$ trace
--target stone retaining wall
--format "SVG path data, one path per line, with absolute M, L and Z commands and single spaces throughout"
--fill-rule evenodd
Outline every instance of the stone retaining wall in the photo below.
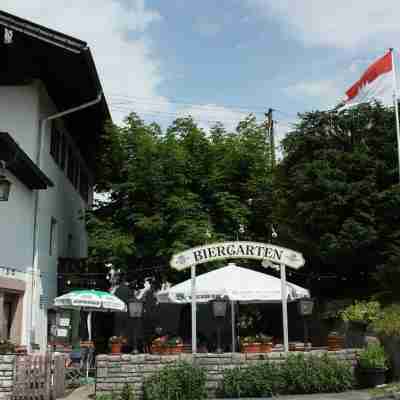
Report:
M 0 400 L 9 400 L 11 397 L 13 389 L 15 370 L 15 361 L 16 355 L 0 355 Z
M 189 354 L 167 355 L 156 355 L 146 354 L 132 355 L 128 354 L 116 355 L 99 355 L 96 359 L 97 376 L 96 383 L 96 394 L 99 395 L 121 390 L 125 383 L 131 384 L 134 388 L 136 393 L 140 398 L 143 394 L 143 383 L 144 379 L 166 365 L 180 361 L 194 362 L 207 370 L 207 386 L 209 397 L 213 397 L 217 388 L 222 380 L 224 370 L 239 366 L 244 366 L 252 365 L 267 360 L 278 363 L 285 360 L 286 354 L 282 352 L 272 352 L 270 353 L 242 353 L 206 354 L 200 353 L 195 355 Z M 338 359 L 350 361 L 354 367 L 356 360 L 356 350 L 352 349 L 347 349 L 334 352 L 329 352 L 322 350 L 311 351 L 303 354 L 322 355 L 328 353 L 329 357 L 334 357 Z

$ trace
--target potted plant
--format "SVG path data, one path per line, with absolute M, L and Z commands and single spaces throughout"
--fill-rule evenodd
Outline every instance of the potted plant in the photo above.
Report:
M 384 349 L 380 344 L 376 343 L 370 343 L 367 347 L 358 354 L 358 358 L 359 378 L 363 387 L 371 387 L 379 385 L 384 384 L 385 380 L 385 372 L 387 368 L 387 358 Z
M 172 336 L 166 341 L 167 351 L 169 354 L 173 354 L 182 353 L 183 349 L 183 339 L 177 336 Z
M 363 347 L 365 344 L 365 334 L 367 326 L 378 319 L 380 312 L 380 304 L 376 301 L 356 301 L 355 303 L 348 306 L 343 310 L 339 314 L 343 321 L 348 324 L 347 343 L 349 347 Z
M 166 335 L 155 338 L 153 341 L 152 341 L 150 349 L 151 353 L 156 354 L 162 354 L 167 352 L 167 347 L 166 343 L 168 339 L 168 336 Z
M 331 331 L 328 335 L 327 339 L 328 351 L 337 351 L 343 349 L 344 345 L 344 336 L 337 331 Z
M 110 337 L 109 341 L 111 348 L 111 353 L 114 354 L 120 354 L 121 352 L 122 345 L 126 343 L 126 338 L 125 338 L 122 336 L 113 336 L 111 337 Z
M 395 380 L 400 380 L 400 304 L 391 304 L 381 311 L 379 319 L 373 322 L 372 327 L 375 333 L 376 333 L 388 356 L 391 370 L 391 378 Z
M 257 353 L 261 352 L 261 343 L 257 337 L 255 336 L 246 336 L 241 339 L 241 348 L 242 352 L 247 353 Z
M 260 343 L 260 352 L 264 353 L 269 352 L 271 352 L 273 347 L 272 336 L 269 336 L 264 334 L 260 334 L 256 336 L 257 339 Z
M 10 354 L 15 353 L 15 345 L 10 341 L 6 339 L 0 339 L 0 354 Z

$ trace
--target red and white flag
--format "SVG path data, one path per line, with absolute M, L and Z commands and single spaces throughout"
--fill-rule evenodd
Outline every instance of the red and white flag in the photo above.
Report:
M 369 66 L 358 81 L 353 84 L 346 92 L 346 97 L 344 101 L 345 106 L 349 106 L 374 100 L 380 101 L 384 104 L 390 104 L 394 101 L 392 99 L 393 89 L 392 64 L 392 51 L 390 50 L 382 57 Z

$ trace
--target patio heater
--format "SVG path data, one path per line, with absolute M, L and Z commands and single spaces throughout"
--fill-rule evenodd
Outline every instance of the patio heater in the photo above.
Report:
M 299 314 L 302 316 L 303 322 L 304 342 L 305 346 L 305 350 L 308 350 L 308 330 L 307 317 L 311 315 L 312 315 L 314 304 L 314 300 L 310 298 L 302 298 L 298 300 L 297 306 Z
M 10 192 L 11 182 L 6 178 L 5 173 L 6 163 L 2 160 L 0 160 L 0 201 L 8 201 Z
M 228 301 L 224 298 L 222 298 L 219 296 L 212 300 L 211 302 L 212 310 L 214 318 L 217 320 L 217 353 L 222 353 L 223 351 L 221 345 L 221 325 L 226 315 Z
M 137 338 L 136 329 L 138 325 L 138 321 L 142 318 L 143 312 L 143 302 L 137 299 L 133 296 L 128 299 L 128 308 L 129 316 L 133 319 L 134 323 L 133 338 L 133 354 L 138 354 L 139 352 L 137 346 Z

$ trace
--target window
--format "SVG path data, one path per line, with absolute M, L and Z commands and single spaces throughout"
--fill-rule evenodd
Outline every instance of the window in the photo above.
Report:
M 82 197 L 86 202 L 88 202 L 89 192 L 89 184 L 87 175 L 81 169 L 80 180 L 80 185 L 79 190 Z
M 71 146 L 69 146 L 68 149 L 68 157 L 67 172 L 67 176 L 68 178 L 71 182 L 72 183 L 74 178 L 75 172 L 75 160 L 73 156 L 73 151 Z
M 56 163 L 58 164 L 60 159 L 60 138 L 61 136 L 54 123 L 52 124 L 51 133 L 50 154 L 51 154 Z
M 67 257 L 70 257 L 71 259 L 73 252 L 73 236 L 72 234 L 68 234 L 67 243 Z
M 65 168 L 66 162 L 66 150 L 67 152 L 66 136 L 63 134 L 61 134 L 60 141 L 60 160 L 59 164 L 62 170 L 66 169 Z
M 52 217 L 51 219 L 50 226 L 50 231 L 49 250 L 49 255 L 52 256 L 56 254 L 56 248 L 57 242 L 56 244 L 57 228 L 57 221 L 56 219 Z
M 77 190 L 78 188 L 79 182 L 80 170 L 80 166 L 78 162 L 75 163 L 75 168 L 73 180 L 73 185 Z

